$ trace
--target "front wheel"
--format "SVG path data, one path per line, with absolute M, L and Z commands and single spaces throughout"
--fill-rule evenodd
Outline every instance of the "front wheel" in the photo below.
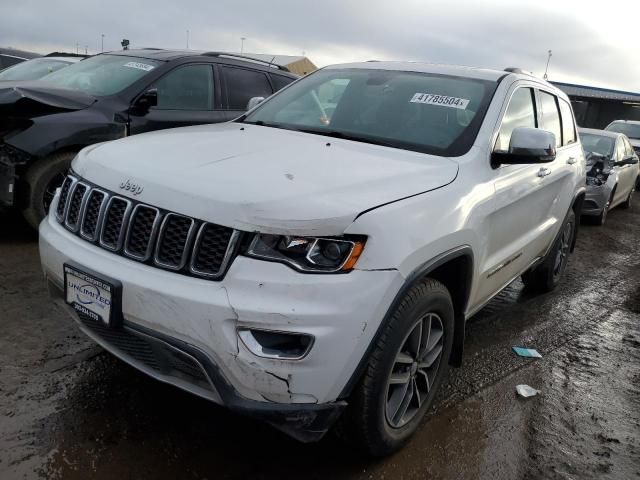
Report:
M 625 201 L 621 204 L 621 206 L 623 209 L 627 209 L 631 208 L 633 195 L 634 191 L 634 188 L 632 188 L 628 195 L 628 196 Z
M 567 265 L 575 233 L 575 214 L 572 208 L 567 215 L 556 240 L 552 248 L 544 259 L 540 265 L 526 272 L 522 276 L 522 280 L 527 288 L 544 293 L 552 291 L 558 284 Z
M 353 396 L 344 420 L 349 425 L 344 428 L 367 455 L 384 456 L 400 448 L 418 428 L 420 422 L 433 400 L 436 391 L 447 370 L 453 343 L 454 311 L 450 295 L 444 284 L 432 279 L 424 279 L 410 289 L 398 305 L 376 341 L 363 377 Z
M 47 214 L 56 189 L 61 185 L 70 166 L 71 162 L 76 154 L 72 152 L 62 152 L 40 159 L 30 167 L 25 176 L 25 181 L 28 187 L 28 194 L 26 200 L 26 205 L 23 211 L 23 216 L 34 229 L 37 229 L 39 224 Z

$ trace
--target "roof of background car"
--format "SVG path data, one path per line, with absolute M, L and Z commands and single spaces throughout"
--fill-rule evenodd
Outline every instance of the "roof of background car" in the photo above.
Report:
M 503 70 L 486 69 L 482 68 L 468 66 L 437 64 L 422 62 L 398 61 L 370 61 L 364 62 L 331 65 L 325 68 L 337 69 L 348 68 L 377 69 L 440 74 L 495 81 L 508 75 L 512 75 L 516 78 L 531 79 L 547 84 L 545 80 L 539 78 L 525 73 L 516 73 Z M 550 84 L 547 85 L 557 90 L 558 89 Z
M 5 55 L 11 56 L 15 56 L 21 58 L 28 59 L 41 57 L 41 55 L 37 53 L 33 52 L 24 51 L 11 48 L 0 48 L 0 54 Z
M 273 69 L 273 73 L 275 73 L 293 78 L 298 78 L 298 75 L 292 73 L 286 70 L 280 69 L 276 70 L 275 65 L 271 67 L 259 59 L 253 59 L 236 56 L 232 53 L 221 52 L 219 56 L 216 56 L 209 51 L 201 50 L 172 50 L 150 48 L 146 49 L 124 50 L 105 52 L 105 54 L 126 56 L 150 59 L 160 61 L 170 61 L 176 59 L 188 57 L 201 56 L 208 58 L 217 58 L 219 61 L 231 63 L 239 62 L 241 64 L 251 64 L 263 69 Z
M 616 138 L 623 135 L 622 133 L 603 130 L 598 129 L 584 128 L 579 128 L 578 131 L 580 134 L 585 133 L 600 136 L 614 138 Z
M 205 51 L 189 50 L 170 50 L 162 49 L 149 48 L 143 49 L 122 50 L 103 52 L 110 55 L 116 55 L 138 57 L 163 61 L 167 61 L 184 57 L 201 55 Z
M 636 125 L 640 125 L 640 121 L 636 120 L 615 120 L 611 122 L 610 125 L 616 123 L 624 123 Z

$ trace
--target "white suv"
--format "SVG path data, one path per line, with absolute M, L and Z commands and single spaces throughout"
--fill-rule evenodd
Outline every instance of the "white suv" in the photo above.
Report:
M 578 216 L 585 193 L 585 163 L 570 104 L 561 90 L 526 73 L 411 63 L 369 62 L 327 67 L 290 85 L 234 122 L 150 133 L 85 148 L 77 157 L 40 230 L 41 259 L 52 294 L 67 306 L 83 331 L 110 352 L 149 375 L 230 408 L 263 418 L 302 441 L 318 440 L 339 417 L 344 427 L 370 455 L 384 455 L 398 448 L 415 431 L 447 369 L 461 362 L 466 320 L 519 275 L 529 288 L 548 291 L 558 283 L 575 242 Z

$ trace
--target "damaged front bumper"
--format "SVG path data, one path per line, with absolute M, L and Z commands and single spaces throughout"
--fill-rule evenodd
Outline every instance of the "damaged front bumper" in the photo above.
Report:
M 605 207 L 611 194 L 611 187 L 610 189 L 607 184 L 601 185 L 587 185 L 586 194 L 581 214 L 587 216 L 595 216 L 600 215 L 602 211 Z
M 233 411 L 265 421 L 301 442 L 311 442 L 320 440 L 338 418 L 347 404 L 344 400 L 320 404 L 276 404 L 247 399 L 241 396 L 226 379 L 216 364 L 201 350 L 189 344 L 143 327 L 126 322 L 119 329 L 112 329 L 80 315 L 64 302 L 63 287 L 50 278 L 47 283 L 50 295 L 59 305 L 67 310 L 85 334 L 112 354 L 139 370 L 160 381 L 177 386 L 194 394 L 223 405 Z
M 70 263 L 85 267 L 107 278 L 117 279 L 122 285 L 122 331 L 93 325 L 73 312 L 74 317 L 84 332 L 108 350 L 151 376 L 228 407 L 266 420 L 298 439 L 305 441 L 317 440 L 324 434 L 346 404 L 341 394 L 368 348 L 372 339 L 403 280 L 396 270 L 366 271 L 355 270 L 343 275 L 304 275 L 282 264 L 237 256 L 222 281 L 213 281 L 180 275 L 115 255 L 71 234 L 49 216 L 40 226 L 40 253 L 45 276 L 61 303 L 60 293 L 63 283 L 63 264 Z M 239 332 L 248 329 L 304 335 L 314 338 L 311 349 L 300 359 L 266 358 L 255 354 L 240 340 Z
M 23 152 L 8 144 L 4 143 L 0 140 L 0 206 L 10 207 L 15 204 L 16 194 L 20 170 L 29 161 L 30 157 L 27 153 Z

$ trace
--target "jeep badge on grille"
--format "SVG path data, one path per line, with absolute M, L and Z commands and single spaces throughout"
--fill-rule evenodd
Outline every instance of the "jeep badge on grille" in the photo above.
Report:
M 138 184 L 132 183 L 130 179 L 127 179 L 126 181 L 119 184 L 119 188 L 123 190 L 131 192 L 134 196 L 136 196 L 140 194 L 144 189 L 144 187 Z

